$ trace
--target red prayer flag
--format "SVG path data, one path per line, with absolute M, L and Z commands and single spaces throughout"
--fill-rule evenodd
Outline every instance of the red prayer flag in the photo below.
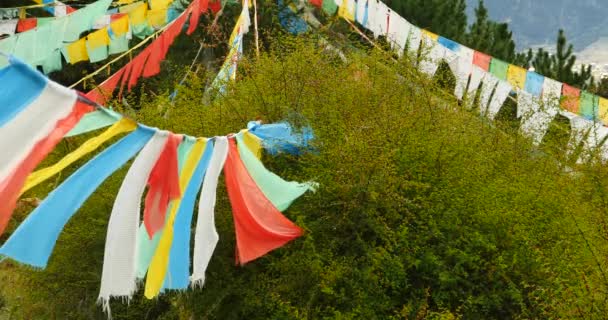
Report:
M 125 71 L 125 66 L 109 78 L 107 79 L 96 88 L 88 92 L 86 95 L 87 98 L 100 104 L 105 105 L 107 101 L 111 98 L 113 93 L 117 86 L 122 76 Z
M 315 6 L 319 8 L 322 8 L 322 4 L 323 0 L 310 0 L 310 3 Z
M 151 51 L 143 71 L 143 77 L 151 77 L 160 73 L 160 68 L 162 60 L 163 43 L 165 39 L 164 35 L 161 35 L 150 45 Z
M 252 178 L 242 162 L 234 139 L 230 139 L 228 156 L 224 167 L 225 179 L 229 197 L 233 211 L 237 246 L 236 251 L 237 264 L 244 264 L 256 259 L 298 237 L 303 234 L 303 230 L 285 217 L 265 196 Z
M 221 2 L 220 0 L 216 0 L 208 4 L 208 6 L 214 14 L 218 13 L 221 9 Z
M 37 18 L 27 18 L 25 19 L 20 19 L 18 22 L 16 30 L 19 33 L 27 31 L 33 29 L 37 26 Z
M 189 26 L 187 32 L 188 35 L 191 35 L 195 30 L 198 25 L 200 14 L 200 1 L 198 0 L 194 0 L 191 4 L 192 9 L 189 22 Z
M 131 72 L 129 76 L 128 89 L 130 91 L 132 87 L 136 85 L 143 72 L 146 61 L 150 54 L 152 47 L 148 46 L 133 59 L 130 63 L 131 65 L 132 63 Z
M 10 219 L 15 208 L 22 189 L 27 178 L 36 167 L 55 147 L 68 132 L 78 123 L 85 113 L 89 112 L 93 109 L 90 105 L 77 101 L 69 115 L 57 122 L 55 127 L 49 135 L 37 142 L 28 155 L 18 166 L 15 170 L 0 183 L 0 235 L 3 233 Z
M 474 54 L 473 63 L 484 70 L 485 71 L 489 71 L 491 61 L 492 57 L 490 56 L 477 51 L 475 51 Z
M 181 193 L 179 183 L 178 159 L 177 150 L 183 136 L 170 133 L 166 143 L 157 161 L 148 178 L 148 192 L 145 199 L 144 216 L 144 224 L 150 239 L 164 226 L 167 208 L 170 202 L 179 197 Z
M 581 91 L 578 89 L 566 84 L 563 84 L 562 91 L 562 96 L 565 98 L 562 102 L 562 108 L 573 113 L 578 114 L 579 110 L 580 95 Z

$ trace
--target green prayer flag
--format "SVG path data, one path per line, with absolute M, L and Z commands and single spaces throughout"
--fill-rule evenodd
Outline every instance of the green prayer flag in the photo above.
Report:
M 599 97 L 586 91 L 582 91 L 580 99 L 580 107 L 579 112 L 582 117 L 592 120 L 593 119 L 599 119 L 598 107 L 599 103 Z
M 41 65 L 44 73 L 48 74 L 52 72 L 61 70 L 62 68 L 61 52 L 59 49 L 55 49 L 57 50 L 52 51 L 50 55 L 48 55 L 44 61 L 41 61 Z
M 338 9 L 338 7 L 335 2 L 334 0 L 323 0 L 322 7 L 323 11 L 330 16 L 335 14 Z
M 87 52 L 89 57 L 89 61 L 92 63 L 98 62 L 107 59 L 108 55 L 108 47 L 106 46 L 101 46 L 95 49 L 91 50 L 87 42 Z
M 492 58 L 490 66 L 490 73 L 498 78 L 502 80 L 507 80 L 507 76 L 508 72 L 509 64 L 501 60 L 494 58 Z
M 124 52 L 128 50 L 129 48 L 129 40 L 126 35 L 124 35 L 119 37 L 111 38 L 110 41 L 109 48 L 109 52 L 108 52 L 110 55 Z
M 280 211 L 286 210 L 293 202 L 307 191 L 314 190 L 314 186 L 309 183 L 302 183 L 287 181 L 265 168 L 263 164 L 250 150 L 245 144 L 243 140 L 243 131 L 236 135 L 238 150 L 242 161 L 250 175 L 262 192 L 275 207 Z
M 75 136 L 96 130 L 109 126 L 113 124 L 123 117 L 119 114 L 109 109 L 105 109 L 104 111 L 100 110 L 95 111 L 85 114 L 75 127 L 64 137 L 70 137 Z

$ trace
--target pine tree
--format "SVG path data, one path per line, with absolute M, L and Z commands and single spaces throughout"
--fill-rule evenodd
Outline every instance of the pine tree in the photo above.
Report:
M 483 0 L 480 0 L 475 11 L 476 20 L 471 26 L 469 31 L 465 38 L 465 44 L 476 50 L 489 54 L 497 58 L 510 62 L 514 61 L 516 57 L 515 50 L 515 44 L 513 40 L 512 33 L 509 29 L 507 23 L 498 23 L 489 19 L 488 11 L 484 4 Z
M 563 30 L 559 30 L 555 54 L 551 54 L 540 47 L 533 58 L 532 63 L 537 72 L 546 76 L 583 89 L 589 88 L 593 83 L 593 79 L 591 71 L 591 66 L 582 66 L 579 72 L 573 70 L 576 61 L 576 57 L 573 53 L 573 45 L 568 43 Z
M 466 4 L 464 0 L 454 0 L 450 1 L 440 0 L 392 0 L 385 2 L 397 13 L 412 23 L 420 27 L 431 31 L 456 41 L 463 41 L 467 26 L 466 8 Z

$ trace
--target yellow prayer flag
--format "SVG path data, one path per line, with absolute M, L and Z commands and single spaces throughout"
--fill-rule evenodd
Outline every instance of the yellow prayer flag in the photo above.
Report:
M 84 156 L 100 147 L 101 145 L 115 136 L 122 133 L 132 131 L 136 129 L 137 125 L 133 120 L 122 118 L 101 134 L 88 140 L 75 150 L 65 156 L 58 162 L 53 165 L 36 171 L 29 175 L 24 186 L 21 191 L 22 194 L 63 170 Z
M 422 33 L 426 35 L 435 41 L 438 41 L 439 35 L 434 33 L 427 30 L 422 30 Z
M 127 33 L 129 29 L 129 17 L 130 16 L 126 15 L 122 17 L 111 22 L 110 27 L 112 32 L 114 36 L 119 37 L 120 37 Z
M 354 5 L 354 1 L 350 0 L 342 0 L 342 4 L 340 6 L 338 14 L 339 16 L 344 18 L 350 21 L 354 21 L 355 19 L 355 14 L 354 9 L 356 9 Z
M 82 38 L 77 41 L 67 45 L 65 47 L 68 58 L 70 64 L 74 64 L 81 61 L 88 60 L 89 58 L 87 51 L 85 38 Z
M 119 0 L 115 3 L 119 5 L 124 5 L 133 3 L 136 0 Z
M 167 13 L 168 9 L 166 8 L 163 8 L 159 9 L 152 9 L 148 11 L 148 22 L 152 27 L 157 28 L 157 29 L 162 27 L 167 24 Z
M 181 194 L 180 197 L 174 200 L 171 204 L 170 212 L 167 219 L 159 242 L 149 267 L 147 277 L 144 295 L 149 299 L 156 297 L 159 293 L 163 284 L 168 267 L 169 261 L 169 255 L 172 244 L 174 232 L 174 222 L 182 200 Z M 198 139 L 192 149 L 183 167 L 183 171 L 180 175 L 179 180 L 180 190 L 186 190 L 188 184 L 205 149 L 207 141 L 206 139 Z
M 507 80 L 512 86 L 520 89 L 524 89 L 525 88 L 525 84 L 527 72 L 526 69 L 513 65 L 509 65 L 509 67 L 507 73 Z
M 103 46 L 108 46 L 110 42 L 110 38 L 109 37 L 107 28 L 102 28 L 88 35 L 87 38 L 88 44 L 90 49 L 93 50 Z
M 599 99 L 598 113 L 599 111 L 599 117 L 603 122 L 604 124 L 608 124 L 608 99 L 601 97 Z
M 118 10 L 122 13 L 127 13 L 129 17 L 130 23 L 133 25 L 140 25 L 146 23 L 147 13 L 148 7 L 146 3 L 142 2 L 138 2 L 127 6 L 122 7 Z
M 261 139 L 248 131 L 249 130 L 243 129 L 245 130 L 241 130 L 244 132 L 243 136 L 243 140 L 246 146 L 252 153 L 252 154 L 256 156 L 256 158 L 261 159 L 262 153 L 262 143 Z
M 173 1 L 174 0 L 150 0 L 150 9 L 153 10 L 167 9 L 169 6 Z

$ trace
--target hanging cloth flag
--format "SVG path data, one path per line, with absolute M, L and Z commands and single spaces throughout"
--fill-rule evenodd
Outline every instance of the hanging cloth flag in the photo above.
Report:
M 186 188 L 177 213 L 174 224 L 174 238 L 171 245 L 168 268 L 167 274 L 165 278 L 163 288 L 170 289 L 187 289 L 189 283 L 190 269 L 190 238 L 192 217 L 197 196 L 214 152 L 214 146 L 213 141 L 209 140 L 206 145 L 205 151 L 203 155 L 200 159 Z
M 191 35 L 196 29 L 198 25 L 200 17 L 200 14 L 203 13 L 207 12 L 208 8 L 208 0 L 194 0 L 192 3 L 192 10 L 189 22 L 189 26 L 187 32 L 188 35 Z
M 330 16 L 333 16 L 336 12 L 338 10 L 338 6 L 336 4 L 334 0 L 322 0 L 322 8 L 325 13 Z
M 420 71 L 432 77 L 436 72 L 442 59 L 446 56 L 446 48 L 442 46 L 437 44 L 436 39 L 437 39 L 436 35 L 423 29 L 422 38 L 422 51 L 423 56 L 419 63 L 419 67 Z
M 543 85 L 543 91 L 542 95 L 545 108 L 552 105 L 555 109 L 559 109 L 561 95 L 562 93 L 562 87 L 563 87 L 562 83 L 549 78 L 545 78 Z
M 301 133 L 295 133 L 290 124 L 285 122 L 269 124 L 262 124 L 258 121 L 250 121 L 247 126 L 248 131 L 262 140 L 263 147 L 269 154 L 274 155 L 284 152 L 294 155 L 301 155 L 302 149 L 309 148 L 309 143 L 314 137 L 312 128 L 308 126 L 301 129 Z M 250 145 L 258 141 L 248 142 L 248 138 L 252 135 L 245 135 L 244 138 L 245 143 L 250 149 L 253 154 L 259 159 L 261 158 L 261 151 L 251 147 Z
M 481 92 L 479 102 L 480 111 L 481 115 L 486 115 L 488 111 L 490 99 L 497 85 L 500 80 L 491 74 L 488 73 L 484 76 L 481 87 Z
M 278 248 L 290 241 L 302 235 L 302 230 L 278 211 L 264 195 L 255 183 L 247 171 L 239 156 L 238 150 L 234 139 L 229 140 L 229 151 L 224 171 L 227 189 L 233 211 L 237 246 L 236 255 L 237 263 L 243 265 L 264 255 L 270 251 Z
M 310 0 L 309 2 L 314 6 L 318 8 L 322 8 L 322 6 L 323 0 Z
M 281 24 L 286 30 L 292 34 L 297 35 L 308 31 L 308 25 L 297 13 L 297 8 L 292 4 L 285 5 L 283 0 L 277 0 L 277 2 L 279 9 L 278 17 Z
M 456 78 L 456 83 L 454 93 L 456 97 L 460 100 L 462 100 L 466 89 L 473 66 L 474 51 L 468 47 L 460 46 L 458 52 L 458 58 L 453 60 L 449 64 L 450 68 L 455 76 Z
M 513 65 L 509 65 L 508 67 L 507 76 L 507 81 L 515 88 L 520 89 L 524 89 L 526 80 L 526 71 L 525 69 L 518 66 Z
M 66 138 L 75 136 L 83 134 L 103 128 L 112 125 L 122 118 L 122 115 L 110 109 L 103 109 L 87 113 L 69 133 L 65 135 Z
M 36 28 L 38 20 L 37 18 L 29 18 L 25 19 L 19 19 L 18 23 L 17 24 L 16 31 L 19 33 L 27 31 Z
M 131 92 L 132 87 L 136 85 L 143 72 L 145 64 L 150 54 L 152 47 L 148 46 L 141 52 L 137 56 L 137 57 L 130 62 L 131 66 L 131 71 L 129 76 L 128 89 Z
M 580 89 L 578 89 L 566 84 L 563 84 L 562 92 L 563 100 L 561 106 L 562 108 L 575 114 L 578 114 L 579 110 L 580 94 Z
M 0 159 L 0 179 L 4 179 L 24 160 L 35 145 L 50 134 L 54 129 L 57 122 L 70 114 L 76 101 L 77 97 L 75 92 L 50 81 L 40 95 L 6 124 L 0 128 L 0 147 L 3 151 L 3 155 Z
M 102 303 L 104 311 L 110 315 L 109 304 L 110 297 L 131 297 L 136 290 L 136 274 L 137 240 L 137 230 L 140 222 L 141 200 L 150 173 L 166 143 L 169 133 L 165 131 L 157 131 L 137 156 L 124 179 L 116 197 L 108 225 L 107 231 L 100 291 L 98 301 Z
M 28 178 L 20 194 L 22 194 L 60 172 L 81 158 L 99 148 L 104 143 L 108 141 L 112 138 L 122 133 L 129 132 L 135 130 L 137 126 L 135 122 L 129 119 L 123 118 L 100 135 L 89 139 L 78 148 L 62 158 L 60 161 L 55 164 L 32 173 Z
M 195 237 L 193 255 L 193 264 L 191 280 L 194 286 L 202 287 L 204 283 L 206 270 L 216 246 L 219 240 L 219 236 L 215 227 L 215 221 L 214 217 L 215 213 L 216 196 L 216 192 L 219 176 L 224 165 L 228 152 L 228 141 L 226 137 L 216 137 L 213 153 L 211 160 L 204 179 L 202 188 L 199 199 L 198 214 L 197 222 L 195 232 Z
M 209 8 L 212 12 L 212 13 L 216 14 L 222 9 L 222 5 L 220 0 L 216 0 L 209 3 Z
M 155 9 L 150 9 L 147 13 L 147 20 L 149 25 L 155 29 L 159 29 L 166 25 L 168 21 L 168 9 L 166 6 L 165 8 Z
M 280 211 L 284 211 L 298 198 L 308 191 L 314 191 L 314 186 L 310 183 L 301 183 L 283 180 L 282 178 L 265 168 L 263 164 L 246 146 L 244 140 L 244 136 L 253 135 L 246 131 L 242 131 L 236 136 L 239 155 L 245 167 L 258 187 L 270 202 Z
M 356 4 L 354 0 L 342 0 L 341 4 L 338 11 L 338 15 L 341 17 L 350 21 L 354 21 L 355 19 Z
M 537 99 L 542 95 L 540 103 L 534 101 L 526 110 L 519 110 L 521 108 L 518 106 L 518 113 L 521 113 L 522 118 L 520 128 L 523 134 L 530 137 L 534 145 L 539 145 L 547 131 L 552 120 L 557 114 L 559 110 L 559 100 L 562 85 L 558 82 L 541 76 L 529 71 L 526 83 L 526 91 L 532 95 L 532 99 Z M 525 101 L 522 109 L 526 108 Z M 542 88 L 539 90 L 539 84 Z
M 80 38 L 80 34 L 86 31 L 91 30 L 95 21 L 100 17 L 106 14 L 106 12 L 113 0 L 99 0 L 81 9 L 76 11 L 71 14 L 59 19 L 63 19 L 68 22 L 63 35 L 63 42 L 72 42 L 76 41 Z
M 389 29 L 388 39 L 393 49 L 401 56 L 405 49 L 410 31 L 411 25 L 404 19 L 395 12 L 391 11 L 391 15 Z M 359 1 L 363 3 L 363 0 Z
M 408 47 L 408 52 L 411 56 L 414 62 L 414 64 L 417 64 L 418 53 L 419 51 L 422 39 L 422 30 L 416 26 L 412 26 L 411 29 L 408 41 L 407 49 Z M 373 0 L 371 1 L 375 1 L 377 0 Z
M 0 253 L 19 262 L 36 267 L 45 268 L 59 234 L 67 222 L 71 217 L 106 178 L 121 167 L 141 149 L 153 135 L 153 130 L 139 128 L 138 129 L 98 155 L 74 173 L 52 192 L 47 197 L 22 223 L 0 249 Z
M 66 133 L 74 127 L 81 117 L 92 109 L 89 105 L 78 102 L 72 108 L 70 113 L 64 118 L 57 121 L 55 126 L 49 134 L 44 138 L 36 143 L 27 156 L 8 176 L 0 182 L 0 234 L 3 232 L 13 211 L 16 207 L 20 190 L 24 184 L 27 177 L 34 169 L 55 147 L 61 140 Z
M 512 87 L 507 81 L 499 81 L 494 93 L 488 106 L 488 111 L 487 115 L 489 119 L 493 120 L 500 110 L 502 106 L 512 90 Z
M 183 198 L 180 196 L 173 203 L 159 242 L 149 267 L 146 282 L 144 294 L 146 298 L 151 299 L 158 295 L 162 287 L 167 272 L 169 261 L 169 253 L 172 245 L 174 234 L 174 222 Z M 195 143 L 184 165 L 183 172 L 181 172 L 179 179 L 179 188 L 185 190 L 194 173 L 197 164 L 200 160 L 206 145 L 206 140 L 198 139 Z
M 541 96 L 543 90 L 544 76 L 540 75 L 537 73 L 530 71 L 526 74 L 525 90 L 537 98 Z
M 524 90 L 517 90 L 517 117 L 522 119 L 522 121 L 530 116 L 534 112 L 538 109 L 539 99 L 534 96 L 530 93 Z
M 170 202 L 178 198 L 181 194 L 179 182 L 178 170 L 177 149 L 182 139 L 182 135 L 177 135 L 171 134 L 166 143 L 165 147 L 160 156 L 149 177 L 148 184 L 149 189 L 145 200 L 144 223 L 150 239 L 160 230 L 165 223 L 165 213 Z
M 469 109 L 474 107 L 473 106 L 475 95 L 484 78 L 488 73 L 484 71 L 478 66 L 473 66 L 471 75 L 470 79 L 464 99 L 465 99 L 465 104 Z
M 261 159 L 262 155 L 262 143 L 261 139 L 257 136 L 252 134 L 244 134 L 246 135 L 241 135 L 242 141 L 242 142 L 249 150 L 252 155 L 257 159 Z
M 154 29 L 149 25 L 147 18 L 148 7 L 145 2 L 138 2 L 133 4 L 122 7 L 119 8 L 119 12 L 128 14 L 130 23 L 132 29 L 132 33 L 139 38 L 142 39 L 154 33 Z
M 138 231 L 138 240 L 137 272 L 137 278 L 142 279 L 144 278 L 160 241 L 163 232 L 157 232 L 151 240 L 148 234 L 145 226 L 142 222 Z M 195 141 L 196 140 L 190 137 L 186 137 L 178 147 L 178 169 L 180 176 L 183 171 L 183 168 L 190 152 L 194 145 Z M 167 216 L 171 210 L 174 203 L 171 203 L 166 214 Z
M 580 114 L 583 118 L 594 121 L 599 118 L 598 108 L 599 102 L 599 97 L 586 91 L 582 91 L 580 101 Z
M 438 43 L 442 45 L 448 49 L 458 53 L 461 46 L 461 45 L 454 41 L 441 36 L 440 36 L 437 41 Z
M 79 62 L 89 60 L 89 57 L 87 51 L 86 43 L 86 39 L 84 38 L 65 46 L 62 52 L 67 62 L 71 64 L 75 64 Z
M 568 144 L 567 150 L 566 154 L 570 155 L 580 146 L 584 139 L 589 133 L 592 129 L 595 123 L 587 120 L 587 119 L 580 117 L 573 113 L 566 111 L 562 111 L 561 114 L 570 119 L 571 135 Z
M 598 116 L 606 126 L 608 123 L 608 99 L 601 97 L 599 98 L 598 107 Z
M 10 65 L 0 71 L 0 97 L 2 101 L 2 106 L 0 109 L 0 128 L 8 122 L 12 120 L 15 116 L 29 106 L 34 101 L 39 98 L 42 93 L 47 89 L 47 79 L 42 75 L 35 71 L 28 65 L 15 58 L 10 57 Z
M 13 35 L 15 32 L 17 28 L 17 24 L 19 23 L 19 19 L 12 19 L 10 20 L 0 20 L 0 35 Z
M 474 54 L 473 63 L 480 68 L 485 71 L 488 72 L 490 71 L 490 66 L 492 59 L 492 57 L 477 51 L 475 51 Z
M 490 73 L 491 73 L 499 79 L 502 80 L 507 80 L 507 79 L 509 64 L 501 60 L 494 58 L 491 59 L 490 68 Z
M 113 75 L 97 87 L 87 93 L 86 96 L 89 99 L 100 104 L 104 104 L 110 99 L 126 69 L 126 65 L 118 71 Z
M 13 55 L 32 66 L 36 66 L 40 60 L 38 56 L 37 52 L 42 51 L 37 48 L 45 43 L 39 39 L 44 39 L 44 37 L 39 37 L 38 33 L 34 30 L 30 30 L 25 32 L 14 35 L 16 38 Z M 42 31 L 49 28 L 41 28 Z
M 102 28 L 90 34 L 86 38 L 86 48 L 89 59 L 91 63 L 98 62 L 104 60 L 108 57 L 108 47 L 110 43 L 110 39 L 106 28 Z

